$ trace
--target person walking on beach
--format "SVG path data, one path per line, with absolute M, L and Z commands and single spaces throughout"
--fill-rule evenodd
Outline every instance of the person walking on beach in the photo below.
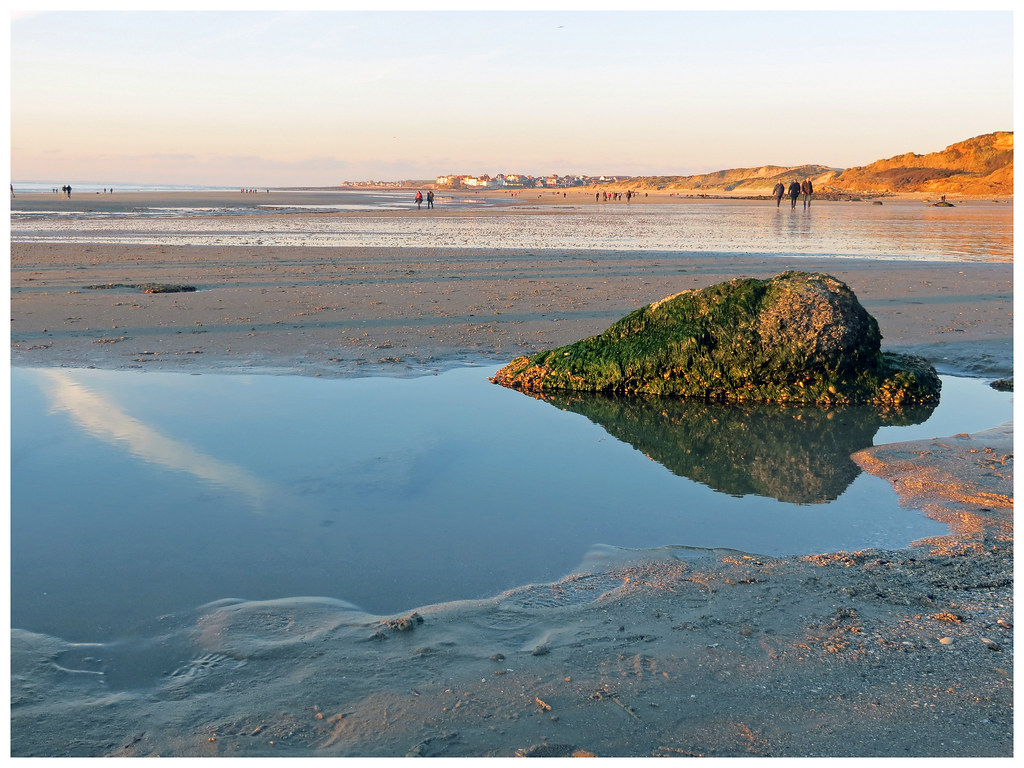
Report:
M 811 180 L 808 178 L 803 181 L 801 185 L 801 191 L 803 195 L 803 203 L 805 208 L 809 206 L 811 201 L 811 196 L 813 193 L 813 186 Z
M 433 209 L 434 205 L 434 194 L 433 190 L 428 190 L 426 198 L 427 200 L 428 209 Z
M 780 206 L 781 200 L 785 194 L 786 188 L 784 184 L 780 181 L 776 183 L 773 189 L 773 196 L 776 201 L 777 208 Z
M 795 209 L 795 204 L 801 193 L 801 188 L 798 181 L 794 180 L 789 186 L 788 191 L 791 201 L 791 208 Z
M 419 210 L 422 205 L 423 200 L 423 196 L 421 191 L 417 191 L 415 198 L 415 201 Z

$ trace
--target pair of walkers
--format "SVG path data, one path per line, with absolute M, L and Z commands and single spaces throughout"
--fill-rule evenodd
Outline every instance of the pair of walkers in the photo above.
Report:
M 426 196 L 426 200 L 428 209 L 432 209 L 434 206 L 434 192 L 429 189 Z M 424 196 L 421 191 L 417 191 L 415 198 L 415 200 L 418 209 L 420 209 L 424 200 Z

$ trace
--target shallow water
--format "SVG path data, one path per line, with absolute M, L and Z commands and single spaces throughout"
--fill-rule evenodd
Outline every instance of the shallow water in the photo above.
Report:
M 280 192 L 241 193 L 237 190 L 196 187 L 118 187 L 118 191 L 131 194 L 108 195 L 97 185 L 77 189 L 73 198 L 47 194 L 55 185 L 42 188 L 37 184 L 14 185 L 20 194 L 44 194 L 44 197 L 15 198 L 11 205 L 11 218 L 14 228 L 19 230 L 47 232 L 51 224 L 65 225 L 69 222 L 87 227 L 103 221 L 123 229 L 127 220 L 181 219 L 256 216 L 278 213 L 373 212 L 411 210 L 416 208 L 413 191 L 379 190 L 319 190 Z M 436 196 L 437 205 L 452 210 L 489 207 L 503 201 L 443 191 Z M 189 199 L 204 201 L 209 204 L 171 205 L 150 205 L 154 197 L 159 199 L 162 192 L 186 193 Z M 232 200 L 228 203 L 223 193 L 228 193 Z
M 331 216 L 325 208 L 320 214 L 277 216 L 236 209 L 241 215 L 215 215 L 183 210 L 162 215 L 47 215 L 12 213 L 11 242 L 77 242 L 178 245 L 466 248 L 538 248 L 667 251 L 704 254 L 773 255 L 955 261 L 1012 261 L 1012 203 L 975 202 L 940 209 L 921 203 L 816 202 L 807 208 L 778 208 L 765 201 L 702 201 L 683 204 L 621 203 L 506 208 L 499 211 L 433 216 L 427 209 L 410 216 Z M 453 204 L 472 207 L 469 201 L 454 200 Z
M 12 626 L 76 641 L 111 640 L 147 623 L 224 597 L 257 600 L 313 595 L 342 599 L 372 613 L 387 614 L 443 601 L 490 596 L 519 585 L 556 580 L 576 568 L 598 544 L 637 549 L 667 546 L 726 547 L 772 555 L 901 546 L 946 529 L 914 510 L 902 509 L 888 483 L 857 471 L 847 453 L 867 445 L 987 429 L 1011 419 L 1012 397 L 975 380 L 944 377 L 942 403 L 921 426 L 887 426 L 861 408 L 834 412 L 830 417 L 812 409 L 685 409 L 660 403 L 624 413 L 619 402 L 548 403 L 488 383 L 491 369 L 469 368 L 416 379 L 369 378 L 333 380 L 288 376 L 187 374 L 13 368 L 12 378 Z

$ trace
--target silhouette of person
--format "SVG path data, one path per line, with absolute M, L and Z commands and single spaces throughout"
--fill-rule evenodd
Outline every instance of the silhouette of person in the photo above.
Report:
M 782 198 L 785 194 L 786 188 L 784 184 L 780 181 L 776 183 L 773 189 L 773 197 L 775 198 L 777 207 L 779 207 Z
M 428 207 L 428 209 L 432 209 L 434 206 L 434 193 L 432 190 L 428 190 L 426 198 Z
M 813 193 L 813 186 L 811 180 L 808 178 L 801 183 L 801 191 L 803 195 L 803 201 L 804 207 L 810 206 L 811 196 Z
M 795 208 L 795 204 L 801 193 L 801 188 L 798 181 L 794 180 L 789 186 L 788 192 L 791 199 L 791 208 Z

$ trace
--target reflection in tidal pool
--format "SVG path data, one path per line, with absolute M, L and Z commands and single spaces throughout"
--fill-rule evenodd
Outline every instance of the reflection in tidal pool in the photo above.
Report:
M 757 405 L 727 405 L 662 398 L 644 398 L 582 393 L 562 394 L 545 393 L 539 397 L 557 407 L 583 415 L 676 474 L 727 494 L 742 496 L 751 494 L 797 504 L 822 503 L 838 498 L 861 472 L 850 454 L 872 445 L 874 436 L 882 424 L 914 424 L 926 421 L 935 408 L 923 406 L 898 413 L 884 413 L 867 405 L 831 408 Z
M 487 382 L 491 370 L 469 368 L 417 379 L 324 379 L 263 375 L 207 375 L 16 368 L 12 370 L 12 625 L 77 641 L 108 640 L 158 617 L 224 598 L 267 599 L 315 594 L 349 601 L 372 613 L 391 613 L 441 601 L 489 596 L 519 585 L 556 580 L 576 568 L 597 544 L 641 549 L 667 546 L 728 547 L 770 556 L 900 545 L 945 529 L 914 510 L 901 509 L 887 482 L 857 472 L 848 453 L 869 444 L 987 429 L 1010 419 L 1012 397 L 973 380 L 943 378 L 943 402 L 921 427 L 887 426 L 864 412 L 750 408 L 727 410 L 674 403 L 556 401 L 559 408 Z

